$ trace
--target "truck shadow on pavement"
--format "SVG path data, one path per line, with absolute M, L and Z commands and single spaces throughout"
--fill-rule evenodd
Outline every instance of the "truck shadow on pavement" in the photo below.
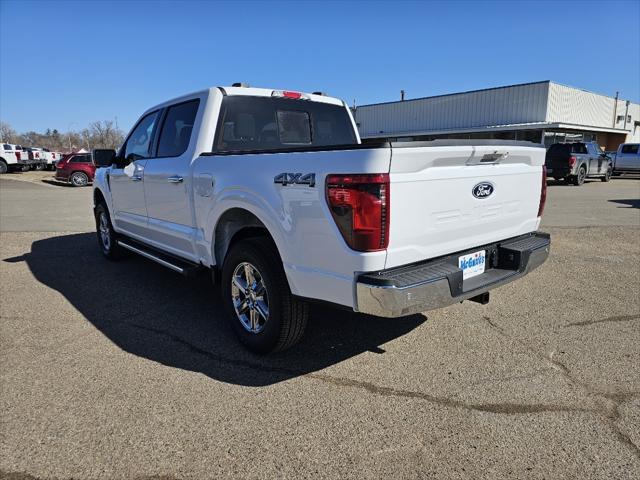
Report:
M 622 204 L 617 208 L 631 208 L 640 209 L 640 199 L 612 199 L 608 201 L 612 203 Z
M 168 366 L 202 373 L 216 380 L 247 386 L 264 386 L 314 372 L 364 352 L 385 353 L 379 346 L 409 332 L 427 320 L 425 316 L 418 315 L 397 319 L 384 319 L 313 305 L 307 331 L 301 343 L 286 351 L 266 356 L 255 355 L 245 350 L 237 341 L 225 318 L 218 291 L 207 274 L 189 280 L 147 260 L 132 255 L 118 262 L 111 262 L 103 258 L 99 251 L 94 233 L 82 233 L 48 238 L 34 242 L 29 254 L 4 260 L 8 262 L 25 261 L 37 280 L 62 294 L 81 314 L 118 347 L 130 353 Z M 56 322 L 55 312 L 51 312 L 51 321 Z

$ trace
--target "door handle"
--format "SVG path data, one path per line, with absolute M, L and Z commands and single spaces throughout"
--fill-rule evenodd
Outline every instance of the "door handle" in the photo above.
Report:
M 142 176 L 138 175 L 133 175 L 131 178 L 132 181 L 137 182 L 142 180 L 143 178 Z
M 177 175 L 175 176 L 168 177 L 167 181 L 171 183 L 180 183 L 184 181 L 183 177 Z

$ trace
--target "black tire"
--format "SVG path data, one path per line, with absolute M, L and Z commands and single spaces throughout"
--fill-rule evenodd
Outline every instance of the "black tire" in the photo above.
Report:
M 276 248 L 271 239 L 263 237 L 239 241 L 231 247 L 225 259 L 220 279 L 222 299 L 232 328 L 241 342 L 251 351 L 262 354 L 284 350 L 296 344 L 303 335 L 308 320 L 308 305 L 291 294 L 281 260 Z M 250 331 L 236 311 L 234 304 L 234 288 L 232 284 L 235 272 L 247 263 L 252 267 L 266 290 L 261 297 L 263 305 L 266 303 L 268 313 L 267 318 L 256 316 L 263 319 L 260 331 Z M 257 307 L 247 306 L 244 311 L 258 311 Z M 245 302 L 250 302 L 249 294 L 243 295 Z M 258 304 L 257 296 L 253 296 L 254 305 Z M 236 293 L 240 290 L 235 286 Z
M 45 169 L 45 165 L 41 164 L 37 164 L 35 168 L 35 170 L 40 171 L 44 170 Z
M 83 187 L 88 185 L 89 181 L 88 176 L 83 172 L 76 171 L 71 174 L 69 178 L 69 182 L 72 186 L 77 187 Z
M 611 180 L 612 172 L 612 167 L 610 167 L 607 169 L 607 173 L 606 171 L 605 176 L 601 177 L 601 181 L 604 182 L 608 182 Z
M 579 169 L 577 175 L 572 178 L 572 181 L 575 186 L 581 186 L 584 184 L 586 177 L 586 168 L 583 164 Z
M 118 236 L 113 227 L 107 207 L 102 203 L 101 203 L 96 206 L 95 211 L 96 229 L 98 244 L 103 255 L 110 260 L 116 260 L 122 257 L 124 252 L 122 248 L 117 243 Z M 105 241 L 108 237 L 109 241 Z
M 7 163 L 4 160 L 0 159 L 0 174 L 4 174 L 8 172 L 9 171 Z
M 21 167 L 21 171 L 24 172 L 28 172 L 30 170 L 30 166 L 28 165 L 24 165 Z

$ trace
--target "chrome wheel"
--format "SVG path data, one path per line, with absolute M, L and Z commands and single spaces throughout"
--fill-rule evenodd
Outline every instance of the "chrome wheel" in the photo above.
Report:
M 74 173 L 71 178 L 71 181 L 74 186 L 83 187 L 81 186 L 86 186 L 88 183 L 88 179 L 86 175 L 82 173 Z
M 108 219 L 105 213 L 102 212 L 99 217 L 99 231 L 100 237 L 104 250 L 108 252 L 111 248 L 111 235 L 109 227 Z
M 269 318 L 269 312 L 268 293 L 261 274 L 252 264 L 245 262 L 241 262 L 235 269 L 232 276 L 231 287 L 231 293 L 233 305 L 236 314 L 242 326 L 248 331 L 255 334 L 260 333 L 264 328 Z

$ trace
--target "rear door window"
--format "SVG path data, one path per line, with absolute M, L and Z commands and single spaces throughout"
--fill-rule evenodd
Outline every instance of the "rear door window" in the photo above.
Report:
M 628 145 L 623 145 L 621 151 L 621 153 L 626 154 L 638 154 L 639 148 L 640 145 L 636 144 L 630 144 Z
M 572 153 L 581 154 L 587 154 L 587 149 L 585 144 L 581 143 L 576 143 L 572 144 Z
M 90 162 L 90 158 L 89 155 L 76 155 L 71 159 L 70 163 L 88 163 Z
M 171 106 L 167 110 L 160 135 L 157 153 L 156 157 L 173 157 L 182 155 L 188 148 L 196 115 L 198 110 L 199 100 L 191 101 Z

